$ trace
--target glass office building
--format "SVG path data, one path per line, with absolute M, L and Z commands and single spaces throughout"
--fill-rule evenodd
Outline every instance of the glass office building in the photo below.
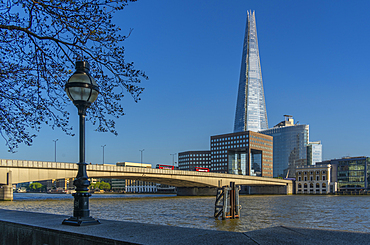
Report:
M 338 191 L 354 191 L 369 190 L 370 172 L 369 165 L 370 167 L 370 158 L 363 156 L 361 157 L 345 157 L 341 159 L 335 159 L 327 161 L 321 163 L 331 164 L 336 171 L 332 175 L 336 176 L 338 184 Z
M 321 162 L 322 160 L 322 146 L 321 141 L 316 141 L 318 142 L 310 142 L 307 147 L 307 165 L 314 165 L 318 162 Z
M 267 114 L 266 109 L 263 86 L 260 61 L 256 27 L 255 12 L 249 11 L 247 13 L 247 20 L 244 41 L 241 66 L 239 84 L 237 102 L 234 126 L 234 132 L 252 131 L 256 132 L 268 128 Z
M 309 125 L 300 125 L 294 124 L 293 116 L 285 115 L 285 121 L 283 121 L 278 124 L 273 128 L 265 130 L 258 132 L 267 135 L 273 136 L 273 146 L 274 144 L 273 153 L 273 177 L 295 177 L 296 166 L 307 165 L 307 148 L 309 141 Z
M 211 171 L 213 172 L 264 177 L 273 177 L 273 137 L 251 131 L 245 131 L 241 132 L 219 135 L 211 136 Z

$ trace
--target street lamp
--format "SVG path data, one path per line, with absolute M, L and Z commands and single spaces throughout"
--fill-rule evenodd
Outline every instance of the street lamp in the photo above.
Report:
M 102 145 L 101 147 L 103 148 L 103 166 L 104 164 L 104 149 L 106 145 Z
M 56 155 L 57 147 L 57 143 L 58 139 L 54 140 L 53 140 L 55 144 L 55 163 L 56 161 Z
M 173 156 L 173 160 L 172 163 L 175 168 L 174 158 L 177 153 L 172 153 L 174 154 L 169 154 Z
M 142 152 L 141 153 L 141 166 L 142 168 L 142 163 L 143 155 L 143 151 L 146 149 L 143 149 L 138 151 Z
M 65 86 L 65 90 L 68 96 L 77 108 L 79 117 L 79 159 L 77 176 L 73 183 L 76 187 L 76 193 L 73 193 L 74 199 L 74 207 L 73 216 L 63 221 L 62 224 L 68 225 L 79 226 L 85 225 L 100 224 L 99 220 L 94 219 L 90 216 L 89 205 L 89 198 L 91 195 L 88 191 L 89 182 L 86 169 L 85 156 L 85 123 L 86 109 L 96 100 L 99 93 L 98 87 L 93 77 L 89 73 L 89 66 L 88 62 L 80 61 L 76 61 L 76 71 L 69 79 Z

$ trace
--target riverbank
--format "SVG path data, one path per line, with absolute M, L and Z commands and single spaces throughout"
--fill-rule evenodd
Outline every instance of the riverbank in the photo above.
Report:
M 38 244 L 60 245 L 69 244 L 107 244 L 177 244 L 260 244 L 327 244 L 366 244 L 370 239 L 370 233 L 336 231 L 313 229 L 295 228 L 282 226 L 247 232 L 235 232 L 219 231 L 148 224 L 144 224 L 133 222 L 116 221 L 108 220 L 100 220 L 102 224 L 81 227 L 62 225 L 62 220 L 69 217 L 62 215 L 48 214 L 0 209 L 0 243 L 9 245 Z

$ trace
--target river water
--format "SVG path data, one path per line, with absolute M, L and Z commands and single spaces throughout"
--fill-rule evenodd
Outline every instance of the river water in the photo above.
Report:
M 116 194 L 94 194 L 90 199 L 90 210 L 93 218 L 165 225 L 206 229 L 243 232 L 282 225 L 286 226 L 340 230 L 370 232 L 370 212 L 369 208 L 370 196 L 299 195 L 262 195 L 240 196 L 240 203 L 242 207 L 240 219 L 228 220 L 215 219 L 213 215 L 214 211 L 215 197 L 178 197 L 174 195 Z M 73 209 L 73 197 L 67 194 L 21 193 L 14 193 L 14 202 L 0 202 L 0 208 L 6 209 L 57 214 L 71 216 Z

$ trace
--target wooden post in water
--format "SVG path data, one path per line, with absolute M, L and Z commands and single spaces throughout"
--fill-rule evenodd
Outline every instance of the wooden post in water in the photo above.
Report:
M 223 209 L 222 214 L 222 219 L 226 219 L 228 203 L 228 196 L 229 188 L 228 186 L 224 186 L 223 189 L 223 204 L 222 211 Z
M 222 215 L 222 219 L 230 218 L 235 219 L 235 218 L 239 218 L 240 214 L 239 195 L 239 190 L 240 189 L 235 186 L 235 182 L 230 182 L 230 186 L 223 186 L 222 188 L 218 188 L 216 197 L 215 208 L 214 217 L 217 218 L 221 215 Z
M 232 219 L 235 219 L 235 182 L 230 182 L 230 215 Z

